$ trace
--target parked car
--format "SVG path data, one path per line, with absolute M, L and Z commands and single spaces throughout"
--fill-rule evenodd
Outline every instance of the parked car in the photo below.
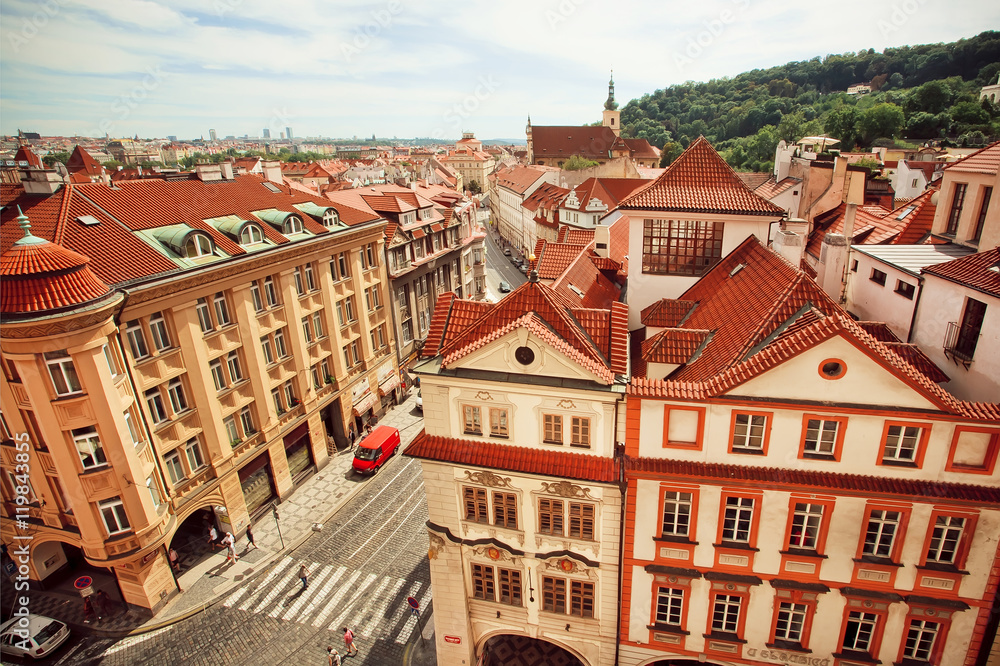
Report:
M 519 268 L 520 272 L 521 272 L 526 275 L 528 274 L 529 270 L 529 268 L 527 264 L 522 264 Z
M 374 428 L 371 433 L 362 439 L 358 444 L 352 464 L 353 469 L 360 473 L 374 473 L 394 455 L 400 443 L 400 437 L 399 430 L 389 426 L 381 425 Z
M 30 657 L 35 660 L 46 657 L 68 639 L 70 635 L 69 627 L 65 623 L 45 616 L 34 614 L 29 614 L 21 618 L 16 617 L 4 623 L 0 628 L 0 652 L 21 657 Z
M 419 389 L 418 392 L 416 399 L 416 408 L 422 411 L 422 389 Z
M 500 281 L 498 288 L 501 293 L 509 293 L 512 289 L 511 285 L 505 281 Z
M 510 257 L 512 254 L 512 252 L 510 248 L 505 248 L 503 251 L 504 256 Z

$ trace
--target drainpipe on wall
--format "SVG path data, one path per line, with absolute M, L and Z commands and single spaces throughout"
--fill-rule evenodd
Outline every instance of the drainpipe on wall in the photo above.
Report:
M 615 446 L 614 457 L 619 463 L 618 483 L 621 496 L 619 532 L 618 575 L 617 613 L 615 653 L 614 666 L 619 666 L 620 653 L 622 617 L 622 588 L 624 576 L 623 566 L 624 562 L 624 544 L 626 509 L 627 489 L 625 478 L 625 445 L 617 443 L 619 409 L 616 403 L 614 430 L 616 442 Z M 619 404 L 625 408 L 624 393 L 619 400 Z

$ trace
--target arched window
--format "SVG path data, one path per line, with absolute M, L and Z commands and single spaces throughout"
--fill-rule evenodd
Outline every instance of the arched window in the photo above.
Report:
M 303 229 L 302 220 L 298 217 L 294 215 L 291 215 L 287 217 L 283 226 L 283 233 L 287 235 L 292 234 L 302 233 Z
M 201 234 L 192 234 L 187 240 L 185 244 L 185 256 L 188 258 L 196 258 L 204 256 L 209 256 L 213 254 L 213 245 L 211 240 L 208 236 Z
M 240 235 L 240 245 L 251 245 L 261 243 L 264 241 L 262 231 L 257 225 L 251 224 L 244 225 L 244 227 Z

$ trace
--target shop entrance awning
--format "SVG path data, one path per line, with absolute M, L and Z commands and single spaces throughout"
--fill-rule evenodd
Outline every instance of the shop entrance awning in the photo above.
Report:
M 375 394 L 369 392 L 364 395 L 365 396 L 353 405 L 354 414 L 360 417 L 375 405 L 377 398 Z
M 397 375 L 393 374 L 379 385 L 379 391 L 380 395 L 384 396 L 395 390 L 399 385 L 399 379 Z

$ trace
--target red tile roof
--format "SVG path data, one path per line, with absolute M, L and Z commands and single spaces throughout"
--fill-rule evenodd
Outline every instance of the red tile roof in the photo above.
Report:
M 518 165 L 499 169 L 495 172 L 497 188 L 503 187 L 521 195 L 533 184 L 547 173 L 559 171 L 554 168 L 535 165 Z
M 628 210 L 653 210 L 748 215 L 782 216 L 783 210 L 753 192 L 721 157 L 704 137 L 699 137 L 666 169 L 662 175 L 646 187 L 635 192 L 620 203 L 618 207 Z
M 89 176 L 99 176 L 102 172 L 102 166 L 85 150 L 80 145 L 76 145 L 66 164 L 67 170 L 71 173 L 83 172 Z
M 860 321 L 857 323 L 864 331 L 879 341 L 888 343 L 901 342 L 899 338 L 891 330 L 888 325 L 882 322 Z
M 588 159 L 606 160 L 614 157 L 613 153 L 624 153 L 636 159 L 653 159 L 659 157 L 659 153 L 644 139 L 627 139 L 617 136 L 610 127 L 602 126 L 531 126 L 532 152 L 535 159 L 567 159 L 575 154 Z
M 544 238 L 539 240 L 543 241 L 536 244 L 536 260 L 531 267 L 538 272 L 538 277 L 542 279 L 557 279 L 580 254 L 586 250 L 587 246 L 561 243 L 544 242 Z
M 856 211 L 852 237 L 854 244 L 894 244 L 904 226 L 892 218 L 890 211 L 877 206 L 859 206 Z M 837 207 L 817 216 L 807 242 L 806 252 L 814 257 L 819 258 L 824 237 L 829 233 L 843 234 L 844 233 L 848 203 L 840 203 Z
M 671 328 L 667 328 L 642 342 L 641 349 L 642 358 L 646 363 L 677 364 L 686 364 L 711 336 L 712 331 Z
M 27 162 L 29 166 L 37 168 L 45 168 L 42 160 L 29 146 L 20 146 L 16 152 L 14 158 L 14 160 L 20 164 L 22 162 Z
M 648 178 L 596 178 L 592 177 L 582 182 L 574 188 L 579 205 L 572 210 L 585 210 L 592 198 L 596 198 L 603 202 L 609 209 L 616 207 L 618 203 L 641 187 L 651 182 Z M 563 206 L 567 207 L 564 201 Z
M 625 461 L 626 478 L 641 478 L 651 474 L 710 480 L 720 483 L 745 483 L 769 489 L 793 487 L 833 489 L 860 493 L 865 496 L 883 494 L 913 498 L 944 498 L 983 504 L 1000 504 L 1000 488 L 994 487 L 879 476 L 868 476 L 817 471 L 729 464 L 690 462 L 667 458 L 636 458 L 628 456 Z
M 934 275 L 950 281 L 976 290 L 1000 299 L 1000 251 L 1000 246 L 986 251 L 966 256 L 955 260 L 926 267 L 920 271 L 924 274 Z
M 559 233 L 556 242 L 583 245 L 587 245 L 594 241 L 594 237 L 595 233 L 593 229 L 582 229 L 570 227 L 564 225 L 559 228 Z
M 773 179 L 773 175 L 766 172 L 736 172 L 737 176 L 752 190 L 755 190 L 762 185 L 766 183 L 769 179 Z
M 778 182 L 772 176 L 769 180 L 756 187 L 754 191 L 759 195 L 770 200 L 802 182 L 800 178 L 787 177 Z
M 641 311 L 641 321 L 645 326 L 656 327 L 675 327 L 681 324 L 697 303 L 693 301 L 689 301 L 669 299 L 662 299 L 655 302 Z
M 1000 169 L 1000 141 L 991 144 L 969 155 L 962 159 L 947 166 L 946 169 L 951 170 L 987 174 L 997 174 Z
M 619 475 L 619 465 L 615 459 L 566 451 L 539 449 L 496 443 L 457 439 L 431 435 L 422 430 L 404 452 L 406 456 L 461 465 L 603 483 L 616 483 Z
M 950 381 L 950 377 L 941 370 L 916 344 L 911 344 L 900 342 L 890 342 L 884 342 L 886 346 L 908 362 L 932 381 L 936 383 L 941 383 Z

